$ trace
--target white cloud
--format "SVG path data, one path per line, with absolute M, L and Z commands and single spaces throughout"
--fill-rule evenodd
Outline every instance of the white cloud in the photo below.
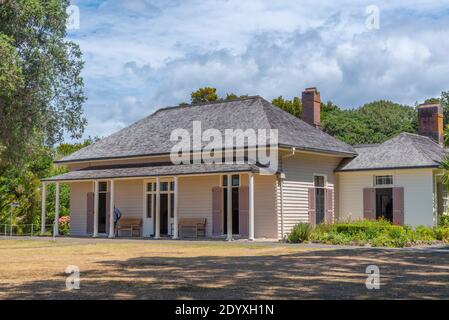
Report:
M 254 0 L 166 1 L 133 0 L 129 1 L 114 1 L 110 0 L 93 5 L 87 1 L 76 1 L 81 8 L 81 30 L 71 33 L 71 37 L 80 44 L 86 58 L 85 79 L 89 100 L 85 106 L 89 121 L 88 134 L 103 136 L 148 114 L 158 107 L 188 101 L 190 92 L 201 86 L 210 85 L 217 87 L 220 93 L 258 94 L 269 99 L 279 95 L 290 97 L 298 95 L 305 86 L 318 86 L 324 100 L 331 100 L 344 107 L 353 107 L 377 99 L 387 99 L 410 104 L 438 94 L 443 90 L 449 90 L 449 61 L 447 57 L 449 46 L 449 6 L 446 1 L 377 1 L 380 11 L 380 30 L 368 31 L 365 26 L 365 9 L 372 1 L 319 1 L 292 1 L 282 0 L 271 2 Z

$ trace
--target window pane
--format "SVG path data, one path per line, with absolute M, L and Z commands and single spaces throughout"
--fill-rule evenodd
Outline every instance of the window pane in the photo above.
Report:
M 222 186 L 225 186 L 223 187 L 227 186 L 227 177 L 225 174 L 222 178 Z
M 147 192 L 152 192 L 153 190 L 153 183 L 147 183 Z
M 174 191 L 174 182 L 170 182 L 170 191 Z
M 389 175 L 390 176 L 376 176 L 375 179 L 375 184 L 378 185 L 392 185 L 393 183 L 393 176 Z
M 161 182 L 160 185 L 160 191 L 168 191 L 168 182 Z
M 107 192 L 107 182 L 100 182 L 99 185 L 99 192 Z
M 147 215 L 146 213 L 147 218 L 151 218 L 152 216 L 152 199 L 153 195 L 152 194 L 148 194 L 150 195 L 147 195 Z
M 239 175 L 233 175 L 232 178 L 232 186 L 239 186 Z
M 317 187 L 325 187 L 325 181 L 324 176 L 314 176 L 314 186 Z

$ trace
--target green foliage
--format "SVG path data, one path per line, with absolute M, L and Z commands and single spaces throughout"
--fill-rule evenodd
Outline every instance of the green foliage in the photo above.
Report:
M 287 238 L 289 242 L 294 243 L 301 243 L 309 240 L 313 229 L 311 225 L 307 223 L 299 223 L 294 226 L 291 232 L 288 236 Z
M 58 157 L 64 157 L 69 155 L 77 151 L 94 143 L 98 141 L 99 140 L 98 136 L 93 138 L 89 137 L 82 142 L 80 143 L 76 143 L 72 144 L 68 143 L 63 143 L 59 145 L 56 149 L 56 153 Z
M 447 243 L 449 243 L 449 227 L 439 227 L 435 228 L 435 236 L 437 240 L 443 241 Z
M 272 100 L 272 104 L 293 115 L 299 118 L 301 117 L 302 108 L 302 104 L 299 97 L 294 97 L 293 100 L 289 100 L 285 99 L 281 96 L 278 97 Z
M 444 215 L 440 215 L 438 219 L 438 226 L 441 227 L 445 227 L 449 228 L 449 214 L 442 214 Z
M 83 64 L 78 46 L 66 39 L 66 9 L 69 4 L 69 0 L 52 0 L 48 1 L 28 0 L 26 1 L 7 1 L 0 6 L 0 144 L 4 146 L 0 166 L 0 172 L 6 165 L 22 166 L 39 155 L 40 147 L 45 146 L 50 147 L 63 140 L 64 133 L 68 133 L 75 138 L 81 137 L 86 121 L 82 114 L 82 105 L 85 100 L 81 72 Z
M 440 165 L 440 169 L 444 170 L 443 171 L 443 174 L 441 178 L 441 180 L 444 186 L 447 188 L 449 187 L 449 156 L 446 156 Z
M 63 166 L 53 166 L 53 159 L 67 155 L 68 150 L 74 152 L 85 146 L 90 144 L 96 139 L 88 139 L 81 143 L 71 144 L 64 144 L 63 146 L 56 148 L 56 152 L 49 152 L 47 148 L 42 148 L 34 160 L 29 162 L 24 167 L 15 167 L 9 166 L 3 169 L 0 179 L 0 223 L 9 223 L 10 202 L 19 202 L 19 208 L 13 209 L 13 224 L 28 224 L 33 223 L 37 225 L 40 223 L 41 193 L 41 184 L 40 179 L 46 177 L 61 174 L 67 172 L 67 168 Z M 70 189 L 68 185 L 62 184 L 60 190 L 60 217 L 69 215 Z M 50 224 L 54 220 L 55 198 L 55 186 L 51 184 L 47 186 L 47 220 Z
M 321 122 L 322 129 L 329 134 L 341 140 L 350 144 L 368 144 L 381 143 L 402 132 L 407 132 L 416 133 L 418 125 L 416 110 L 412 107 L 397 104 L 390 101 L 381 100 L 366 104 L 358 109 L 346 110 L 342 110 L 338 108 L 322 113 Z
M 66 39 L 66 9 L 71 2 L 67 0 L 27 0 L 25 1 L 5 1 L 0 6 L 0 222 L 9 221 L 10 202 L 19 202 L 19 208 L 15 208 L 13 214 L 13 222 L 17 224 L 38 223 L 40 218 L 41 188 L 40 179 L 56 173 L 63 172 L 65 168 L 55 168 L 52 163 L 53 159 L 73 151 L 80 146 L 63 145 L 58 150 L 54 150 L 54 145 L 61 142 L 66 132 L 73 138 L 79 138 L 83 132 L 86 123 L 81 105 L 85 102 L 81 72 L 83 64 L 79 47 Z M 68 188 L 63 186 L 61 192 L 62 214 L 68 214 Z M 48 212 L 54 209 L 54 187 L 49 187 L 49 201 Z
M 449 241 L 449 228 L 432 228 L 424 226 L 419 226 L 414 230 L 408 226 L 400 226 L 392 225 L 389 221 L 383 220 L 372 221 L 370 220 L 357 221 L 330 225 L 323 224 L 316 227 L 313 231 L 310 237 L 311 241 L 328 244 L 341 245 L 369 245 L 377 247 L 403 247 L 421 243 L 430 244 L 437 240 Z
M 415 235 L 415 240 L 420 241 L 431 241 L 435 240 L 435 232 L 433 228 L 426 226 L 420 226 L 416 227 L 415 231 L 416 237 Z
M 200 88 L 197 90 L 191 93 L 191 102 L 192 104 L 209 102 L 213 102 L 218 101 L 218 97 L 216 88 L 208 87 L 203 87 L 205 88 Z
M 62 216 L 64 217 L 60 217 L 58 223 L 59 221 L 59 231 L 61 235 L 68 235 L 70 231 L 70 217 L 68 216 Z

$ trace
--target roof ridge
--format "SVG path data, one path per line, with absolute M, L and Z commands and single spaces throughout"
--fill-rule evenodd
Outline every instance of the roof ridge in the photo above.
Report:
M 196 103 L 186 104 L 182 104 L 174 106 L 163 107 L 158 109 L 153 113 L 151 114 L 153 115 L 161 111 L 176 109 L 195 107 L 199 106 L 212 105 L 223 103 L 227 103 L 239 101 L 252 100 L 259 98 L 262 98 L 258 95 L 252 95 L 254 96 L 238 97 L 240 98 L 231 99 L 206 102 Z

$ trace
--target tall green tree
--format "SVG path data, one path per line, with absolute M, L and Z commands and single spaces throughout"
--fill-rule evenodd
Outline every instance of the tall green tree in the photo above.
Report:
M 34 157 L 34 153 L 41 145 L 50 146 L 62 141 L 65 132 L 78 139 L 83 132 L 86 121 L 83 115 L 82 105 L 85 99 L 81 74 L 83 63 L 79 46 L 66 39 L 66 27 L 68 0 L 24 0 L 22 1 L 7 1 L 0 5 L 0 55 L 1 67 L 0 79 L 3 88 L 0 92 L 0 142 L 5 148 L 2 154 L 2 164 L 22 164 Z
M 68 0 L 27 0 L 15 1 L 11 0 L 0 3 L 0 223 L 9 220 L 9 206 L 12 201 L 19 201 L 20 207 L 14 211 L 14 223 L 30 223 L 39 219 L 40 193 L 40 178 L 50 175 L 53 169 L 52 162 L 55 152 L 52 146 L 63 141 L 63 137 L 67 134 L 73 138 L 79 138 L 82 134 L 86 123 L 82 108 L 85 99 L 81 74 L 83 63 L 79 47 L 66 38 L 66 27 Z

